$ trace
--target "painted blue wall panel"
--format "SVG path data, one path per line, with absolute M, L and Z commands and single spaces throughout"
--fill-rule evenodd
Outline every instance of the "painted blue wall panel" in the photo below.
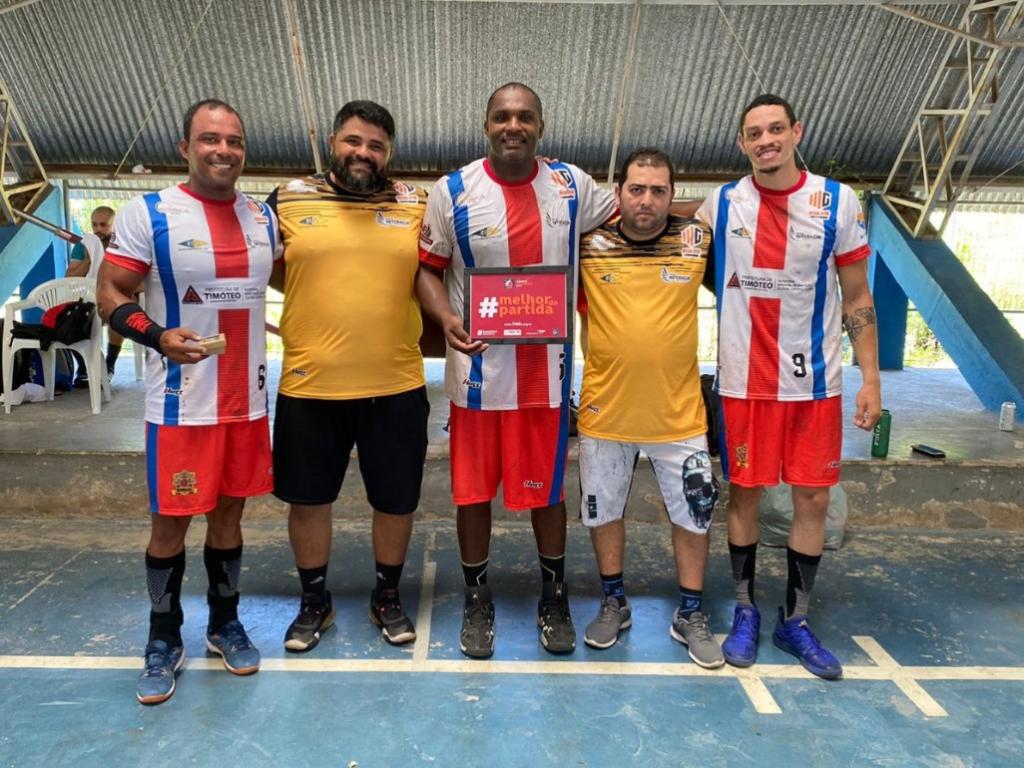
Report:
M 3 227 L 0 231 L 0 300 L 4 301 L 12 295 L 16 287 L 21 285 L 22 296 L 39 283 L 57 276 L 64 276 L 67 264 L 67 248 L 64 242 L 43 229 L 31 224 L 23 224 L 16 227 Z M 55 187 L 33 213 L 38 217 L 62 227 L 66 221 L 62 195 Z
M 921 315 L 960 370 L 963 376 L 986 407 L 995 411 L 1006 399 L 1018 403 L 1018 420 L 1024 420 L 1024 341 L 945 243 L 940 240 L 915 240 L 910 236 L 887 203 L 876 195 L 870 200 L 869 237 L 876 254 L 908 297 L 914 302 Z

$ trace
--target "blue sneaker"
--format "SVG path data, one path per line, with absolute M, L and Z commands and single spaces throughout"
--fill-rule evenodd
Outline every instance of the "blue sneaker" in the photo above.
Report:
M 220 655 L 223 659 L 224 666 L 231 672 L 237 675 L 249 675 L 258 671 L 260 664 L 260 653 L 248 637 L 242 624 L 237 620 L 231 620 L 218 630 L 207 634 L 206 641 L 208 651 Z
M 773 636 L 773 642 L 778 648 L 797 657 L 804 668 L 816 675 L 825 679 L 837 679 L 842 677 L 842 666 L 832 653 L 822 646 L 807 624 L 807 616 L 794 616 L 788 620 L 784 619 L 783 609 L 779 607 L 778 620 Z
M 145 649 L 144 669 L 140 674 L 137 684 L 136 695 L 140 703 L 150 705 L 162 703 L 173 695 L 176 685 L 176 676 L 183 666 L 185 659 L 185 655 L 182 646 L 170 647 L 164 640 L 153 640 L 148 643 Z
M 744 605 L 736 604 L 731 630 L 722 645 L 722 651 L 726 661 L 731 665 L 737 667 L 749 667 L 756 662 L 761 620 L 759 610 L 753 605 Z

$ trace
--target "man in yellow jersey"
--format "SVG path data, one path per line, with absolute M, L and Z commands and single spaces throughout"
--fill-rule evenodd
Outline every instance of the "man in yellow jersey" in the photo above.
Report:
M 398 587 L 412 528 L 412 514 L 418 505 L 427 441 L 428 404 L 419 341 L 423 326 L 413 287 L 418 265 L 418 236 L 426 199 L 423 191 L 387 179 L 395 132 L 394 119 L 385 108 L 368 100 L 345 103 L 335 118 L 331 138 L 331 167 L 327 173 L 294 180 L 276 189 L 269 200 L 279 216 L 285 255 L 270 284 L 285 292 L 281 331 L 285 349 L 274 427 L 274 494 L 289 504 L 289 532 L 301 584 L 301 609 L 284 636 L 287 651 L 310 651 L 335 619 L 326 583 L 332 531 L 331 505 L 338 496 L 353 445 L 357 446 L 360 470 L 373 512 L 372 537 L 377 584 L 371 595 L 370 617 L 390 644 L 413 642 L 415 629 L 402 607 Z
M 580 254 L 581 286 L 579 304 L 585 364 L 579 414 L 582 521 L 590 530 L 604 594 L 598 616 L 586 627 L 584 639 L 590 647 L 607 648 L 615 643 L 621 630 L 631 627 L 631 610 L 624 586 L 624 510 L 640 449 L 650 458 L 670 519 L 680 598 L 670 625 L 670 636 L 688 646 L 690 658 L 707 669 L 723 666 L 724 658 L 701 607 L 711 517 L 719 492 L 707 450 L 706 423 L 697 362 L 697 293 L 707 267 L 712 232 L 698 220 L 670 215 L 675 173 L 670 158 L 660 149 L 644 148 L 633 152 L 623 163 L 615 193 L 622 218 L 605 224 L 582 238 Z

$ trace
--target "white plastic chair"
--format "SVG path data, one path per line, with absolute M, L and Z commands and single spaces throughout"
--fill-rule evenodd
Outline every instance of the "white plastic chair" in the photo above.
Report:
M 85 360 L 89 384 L 91 410 L 94 415 L 99 415 L 101 407 L 101 400 L 109 402 L 111 398 L 103 356 L 103 336 L 102 325 L 98 312 L 94 315 L 90 338 L 68 345 L 54 341 L 46 351 L 42 351 L 39 340 L 13 338 L 12 331 L 16 312 L 27 309 L 38 308 L 45 310 L 66 302 L 73 302 L 79 298 L 96 303 L 95 280 L 87 277 L 71 277 L 47 281 L 34 288 L 24 300 L 5 305 L 5 321 L 3 331 L 3 380 L 5 393 L 11 391 L 14 356 L 19 349 L 38 349 L 43 362 L 43 375 L 47 399 L 54 400 L 56 350 L 65 348 L 77 351 Z M 5 397 L 5 412 L 10 414 L 11 406 Z

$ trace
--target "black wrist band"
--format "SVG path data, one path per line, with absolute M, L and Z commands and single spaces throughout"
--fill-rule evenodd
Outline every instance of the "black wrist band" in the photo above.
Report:
M 160 339 L 162 334 L 166 329 L 154 322 L 137 303 L 129 302 L 118 306 L 111 314 L 109 320 L 109 327 L 121 335 L 132 340 L 154 349 L 160 352 Z

